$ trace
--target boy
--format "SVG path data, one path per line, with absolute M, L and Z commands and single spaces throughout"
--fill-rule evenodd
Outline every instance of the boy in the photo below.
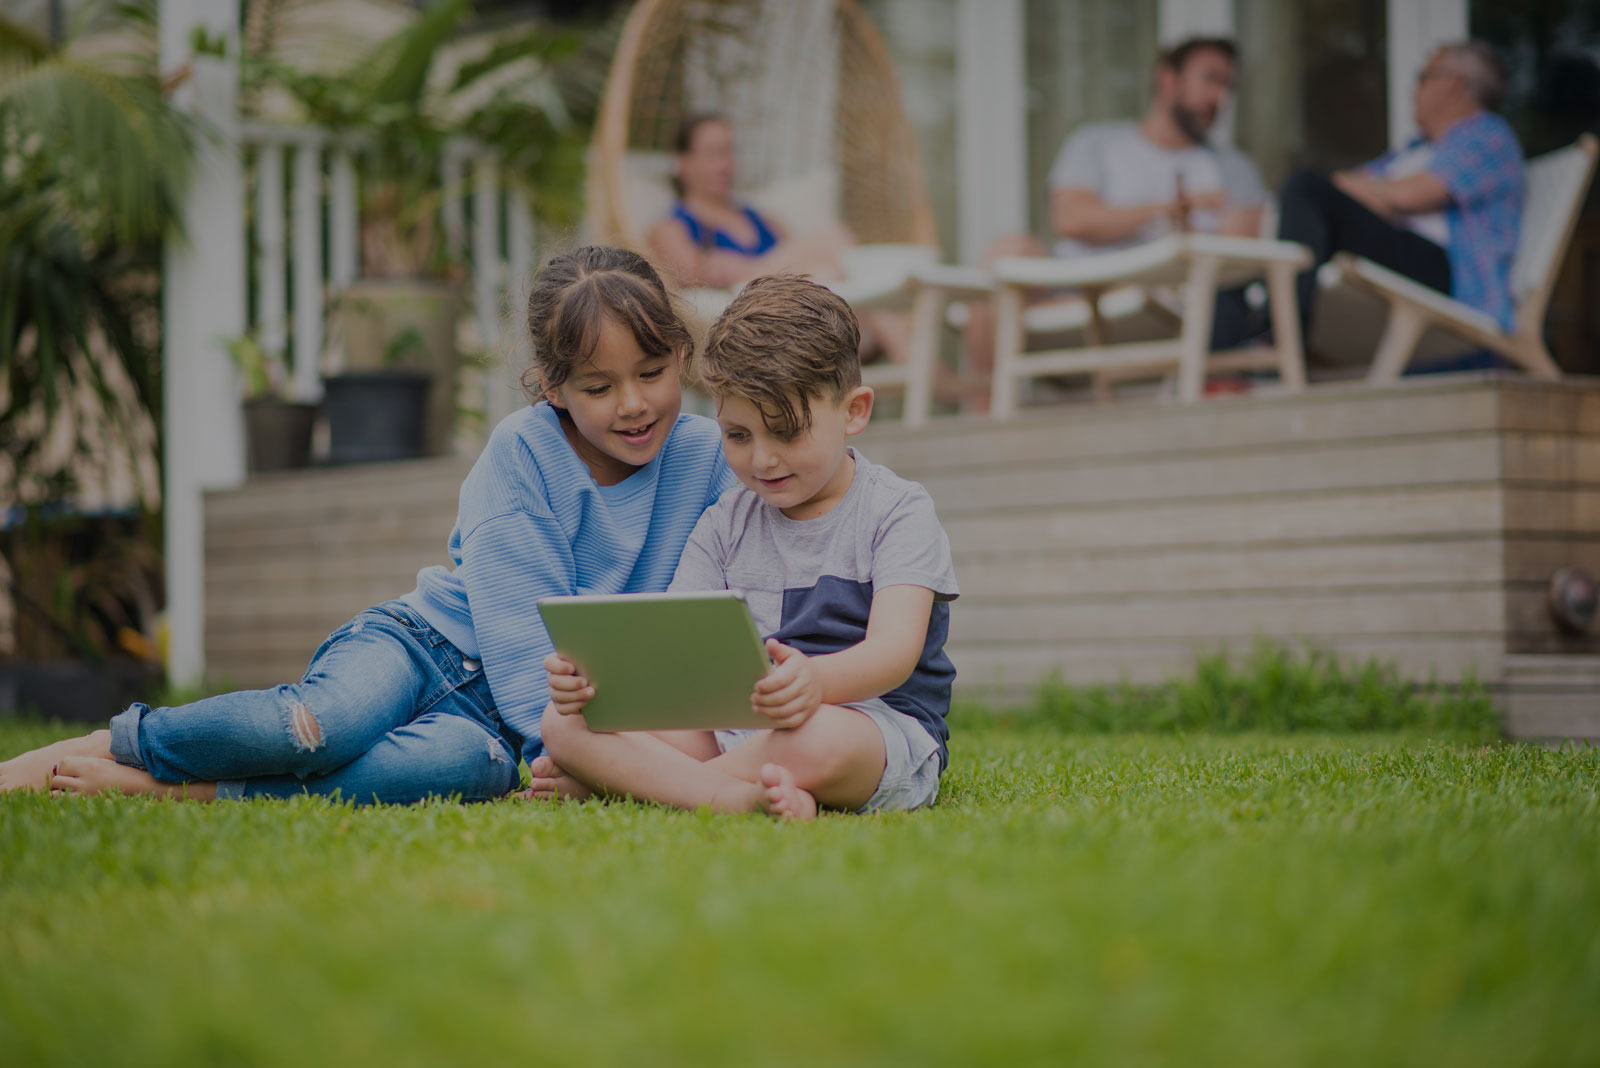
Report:
M 912 809 L 933 803 L 948 755 L 946 718 L 955 671 L 944 651 L 950 601 L 958 595 L 948 542 L 925 490 L 858 456 L 845 440 L 867 427 L 875 395 L 860 382 L 859 327 L 848 305 L 826 288 L 796 277 L 776 276 L 751 281 L 710 329 L 700 375 L 716 400 L 726 459 L 741 482 L 704 513 L 689 539 L 671 590 L 733 589 L 745 596 L 776 666 L 755 686 L 751 706 L 773 722 L 770 730 L 606 734 L 590 731 L 580 713 L 594 688 L 558 653 L 546 659 L 551 700 L 542 722 L 546 757 L 534 761 L 532 795 L 570 797 L 594 790 L 681 806 L 809 818 L 822 806 L 849 810 Z

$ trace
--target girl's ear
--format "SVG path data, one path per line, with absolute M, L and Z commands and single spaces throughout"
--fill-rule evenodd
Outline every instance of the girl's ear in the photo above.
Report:
M 542 398 L 558 409 L 564 408 L 561 398 L 557 389 L 549 385 L 545 378 L 541 374 L 539 378 L 540 394 Z
M 875 397 L 874 389 L 863 385 L 852 388 L 845 398 L 845 410 L 846 418 L 845 431 L 846 435 L 857 435 L 865 429 L 870 419 Z

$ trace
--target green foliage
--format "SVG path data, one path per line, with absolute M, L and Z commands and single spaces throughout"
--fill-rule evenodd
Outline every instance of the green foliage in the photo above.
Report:
M 149 47 L 126 54 L 79 59 L 71 44 L 60 50 L 0 16 L 0 367 L 5 405 L 0 411 L 0 452 L 13 463 L 20 494 L 37 500 L 71 490 L 62 482 L 65 465 L 45 462 L 43 445 L 60 411 L 94 401 L 93 419 L 128 425 L 141 409 L 159 419 L 159 353 L 155 329 L 160 238 L 173 225 L 191 163 L 192 128 L 164 99 L 153 62 L 153 3 L 91 6 L 81 24 L 89 31 L 112 31 Z M 112 382 L 107 362 L 118 365 L 135 392 L 132 409 Z
M 407 327 L 390 339 L 384 347 L 382 355 L 383 366 L 394 367 L 402 365 L 409 359 L 427 360 L 427 346 L 422 333 L 418 327 L 413 325 Z
M 1600 867 L 1600 753 L 1422 739 L 1413 735 L 1088 735 L 972 728 L 959 721 L 942 801 L 931 811 L 786 825 L 622 803 L 558 807 L 513 803 L 362 809 L 314 800 L 200 806 L 133 800 L 0 795 L 0 1044 L 9 1063 L 426 1065 L 446 1063 L 792 1064 L 1579 1065 L 1600 1061 Z M 37 729 L 0 726 L 0 756 L 41 740 Z
M 1416 686 L 1402 679 L 1393 667 L 1374 660 L 1352 666 L 1323 651 L 1308 649 L 1298 653 L 1263 641 L 1238 665 L 1222 654 L 1198 657 L 1194 676 L 1157 685 L 1069 686 L 1056 677 L 1040 686 L 1031 704 L 996 716 L 1002 722 L 1017 725 L 1047 725 L 1056 730 L 1097 733 L 1140 731 L 1335 731 L 1414 730 L 1458 732 L 1486 740 L 1499 735 L 1499 717 L 1483 688 L 1469 677 L 1460 686 Z M 979 718 L 992 715 L 977 709 Z
M 265 397 L 273 395 L 276 391 L 269 360 L 257 337 L 253 334 L 246 334 L 224 340 L 224 345 L 238 372 L 247 397 Z
M 309 121 L 348 135 L 363 151 L 363 270 L 375 276 L 409 276 L 448 268 L 440 252 L 435 218 L 443 193 L 458 195 L 463 191 L 439 189 L 440 164 L 452 139 L 467 138 L 498 153 L 503 180 L 526 195 L 538 217 L 558 225 L 571 225 L 581 209 L 582 160 L 594 98 L 585 73 L 595 63 L 578 32 L 558 32 L 539 24 L 498 40 L 442 84 L 436 75 L 442 51 L 457 40 L 473 9 L 468 0 L 445 0 L 425 7 L 419 17 L 382 41 L 348 69 L 332 73 L 301 70 L 264 56 L 247 57 L 242 74 L 247 95 L 268 87 L 281 87 L 300 103 Z

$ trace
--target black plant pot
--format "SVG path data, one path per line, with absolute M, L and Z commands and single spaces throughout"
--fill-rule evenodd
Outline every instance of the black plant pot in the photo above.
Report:
M 246 400 L 243 405 L 247 434 L 248 470 L 253 473 L 307 467 L 310 462 L 312 432 L 319 405 L 284 401 L 275 397 L 262 397 Z
M 323 408 L 329 422 L 330 440 L 328 462 L 334 464 L 381 462 L 414 458 L 422 455 L 427 394 L 432 375 L 422 372 L 394 370 L 347 374 L 325 377 Z

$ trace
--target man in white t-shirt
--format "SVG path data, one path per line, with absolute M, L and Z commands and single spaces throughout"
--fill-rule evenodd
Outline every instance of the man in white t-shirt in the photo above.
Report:
M 1058 257 L 1090 255 L 1151 241 L 1176 229 L 1256 236 L 1266 192 L 1254 163 L 1236 148 L 1212 145 L 1207 138 L 1234 87 L 1238 54 L 1232 41 L 1222 38 L 1191 38 L 1164 52 L 1157 65 L 1152 102 L 1142 119 L 1096 123 L 1079 128 L 1062 147 L 1050 172 L 1050 221 Z M 1219 294 L 1213 333 L 1214 347 L 1230 347 L 1266 330 L 1265 314 L 1249 310 L 1240 290 Z M 987 308 L 975 308 L 967 332 L 967 351 L 976 371 L 985 374 L 992 365 L 993 319 Z M 1001 256 L 1050 254 L 1033 234 L 1001 238 L 985 253 L 985 264 Z

